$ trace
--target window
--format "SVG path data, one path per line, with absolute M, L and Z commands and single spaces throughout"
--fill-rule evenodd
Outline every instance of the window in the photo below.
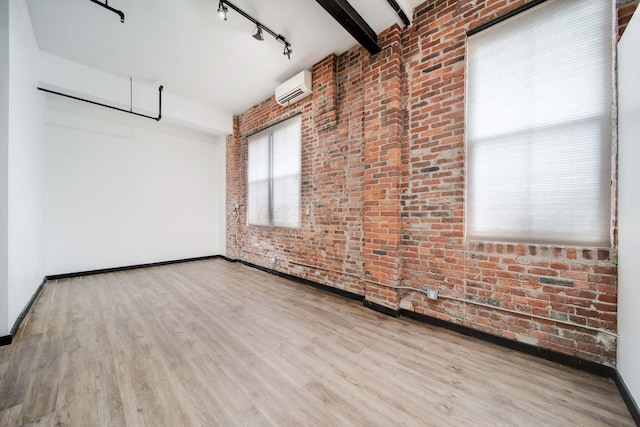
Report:
M 611 163 L 613 76 L 613 2 L 609 0 L 570 1 L 549 0 L 541 4 L 469 37 L 467 48 L 466 116 L 467 176 L 466 236 L 470 239 L 596 246 L 610 246 L 611 200 Z
M 248 224 L 254 225 L 288 227 L 300 227 L 300 182 L 301 160 L 301 117 L 297 116 L 248 137 Z

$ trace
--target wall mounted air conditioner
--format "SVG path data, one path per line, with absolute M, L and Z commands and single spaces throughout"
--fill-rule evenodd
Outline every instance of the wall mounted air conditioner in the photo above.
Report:
M 299 100 L 308 96 L 312 93 L 312 71 L 304 70 L 277 87 L 275 90 L 275 97 L 278 104 L 285 106 L 289 105 Z

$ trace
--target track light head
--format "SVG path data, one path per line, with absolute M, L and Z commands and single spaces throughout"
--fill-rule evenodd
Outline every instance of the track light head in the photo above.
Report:
M 227 20 L 227 15 L 228 9 L 227 7 L 222 0 L 220 0 L 217 12 L 220 18 L 225 21 Z
M 291 59 L 291 55 L 293 52 L 291 48 L 290 49 L 290 44 L 286 43 L 284 48 L 283 55 L 288 56 L 286 57 L 290 60 Z
M 266 31 L 269 35 L 273 36 L 276 40 L 284 45 L 283 55 L 290 59 L 293 52 L 291 48 L 291 44 L 286 40 L 284 36 L 277 34 L 269 28 L 265 26 L 232 3 L 230 0 L 219 0 L 217 12 L 220 18 L 225 21 L 227 20 L 228 7 L 237 12 L 245 18 L 256 25 L 252 35 L 253 38 L 259 41 L 264 41 L 264 32 Z
M 252 37 L 257 40 L 262 41 L 264 40 L 262 28 L 260 25 L 257 25 L 256 28 L 253 33 Z

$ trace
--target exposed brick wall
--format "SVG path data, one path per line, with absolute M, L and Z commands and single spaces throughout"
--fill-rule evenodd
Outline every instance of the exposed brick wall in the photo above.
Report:
M 628 24 L 637 7 L 640 2 L 640 0 L 617 0 L 618 14 L 618 36 L 621 37 Z
M 314 94 L 288 107 L 279 106 L 273 97 L 236 118 L 235 133 L 227 138 L 227 256 L 237 258 L 364 295 L 364 286 L 358 278 L 362 271 L 362 215 L 363 159 L 362 132 L 363 115 L 362 94 L 363 90 L 362 63 L 365 54 L 357 50 L 343 55 L 339 64 L 332 54 L 313 67 L 313 86 Z M 300 230 L 250 226 L 246 225 L 247 136 L 296 114 L 302 114 L 302 154 L 301 199 L 302 225 Z M 338 126 L 338 116 L 346 119 Z M 305 265 L 292 264 L 298 262 Z
M 367 285 L 366 300 L 395 308 L 398 303 L 396 291 L 375 283 L 400 286 L 400 263 L 401 207 L 400 199 L 401 191 L 401 144 L 403 135 L 401 78 L 402 66 L 401 30 L 395 26 L 381 35 L 379 42 L 383 49 L 379 54 L 369 57 L 364 66 L 364 169 L 364 202 L 363 211 L 364 231 L 363 252 L 365 263 L 363 276 L 368 280 Z
M 616 250 L 464 241 L 464 67 L 466 31 L 522 5 L 526 1 L 428 1 L 415 9 L 413 25 L 405 29 L 393 26 L 378 36 L 383 51 L 373 56 L 357 46 L 337 57 L 332 54 L 313 67 L 313 95 L 289 107 L 278 106 L 273 97 L 236 118 L 234 133 L 227 141 L 227 255 L 362 295 L 369 301 L 393 309 L 404 308 L 515 340 L 602 363 L 615 364 L 616 338 L 589 328 L 616 331 L 617 265 Z M 300 112 L 303 119 L 301 226 L 300 230 L 246 226 L 246 191 L 247 135 Z M 621 31 L 638 1 L 618 1 Z M 411 291 L 425 285 L 439 291 L 441 299 L 429 301 L 422 292 Z M 564 324 L 568 322 L 588 327 L 582 328 Z

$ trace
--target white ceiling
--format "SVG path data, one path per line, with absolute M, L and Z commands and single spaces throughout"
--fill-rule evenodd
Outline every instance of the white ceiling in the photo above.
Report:
M 133 78 L 136 82 L 153 86 L 163 84 L 167 91 L 233 114 L 238 114 L 272 95 L 275 87 L 303 69 L 308 69 L 331 52 L 341 53 L 358 43 L 314 0 L 233 0 L 234 4 L 277 33 L 282 34 L 292 44 L 293 54 L 290 61 L 282 54 L 283 46 L 265 33 L 262 43 L 252 38 L 253 24 L 230 8 L 226 23 L 217 16 L 218 0 L 110 0 L 109 5 L 124 12 L 127 18 L 123 25 L 117 15 L 88 0 L 27 0 L 37 42 L 41 50 L 114 74 Z M 350 0 L 351 4 L 377 33 L 400 21 L 386 0 Z M 424 0 L 407 0 L 412 8 Z

